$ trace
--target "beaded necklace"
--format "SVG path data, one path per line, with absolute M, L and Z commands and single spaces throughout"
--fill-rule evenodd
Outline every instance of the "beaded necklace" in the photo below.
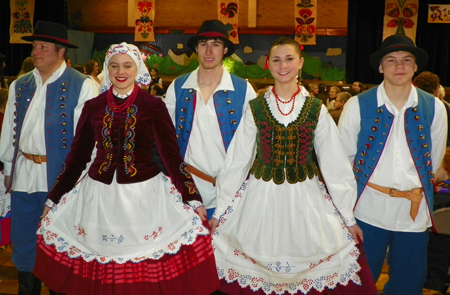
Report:
M 110 87 L 110 88 L 107 94 L 107 102 L 109 107 L 113 112 L 118 113 L 123 111 L 124 110 L 129 108 L 134 102 L 137 96 L 139 88 L 137 85 L 134 85 L 134 88 L 130 95 L 128 96 L 122 104 L 118 105 L 115 103 L 113 95 L 113 87 Z
M 295 104 L 295 99 L 296 95 L 300 93 L 300 89 L 298 86 L 297 90 L 292 96 L 289 100 L 285 101 L 281 100 L 278 96 L 275 91 L 275 86 L 273 86 L 272 91 L 275 97 L 276 103 L 278 110 L 281 114 L 281 115 L 286 116 L 290 115 L 293 112 Z M 291 103 L 292 101 L 292 106 L 290 111 L 287 113 L 283 113 L 279 105 L 279 103 L 286 104 Z

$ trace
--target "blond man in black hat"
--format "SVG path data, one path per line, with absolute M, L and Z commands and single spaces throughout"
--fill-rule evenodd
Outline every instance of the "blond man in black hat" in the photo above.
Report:
M 208 20 L 203 22 L 196 35 L 189 38 L 186 46 L 198 54 L 199 67 L 192 72 L 179 77 L 170 85 L 166 93 L 166 104 L 176 128 L 178 141 L 182 155 L 187 163 L 202 197 L 210 220 L 216 205 L 216 197 L 215 178 L 223 167 L 227 149 L 239 124 L 244 109 L 247 105 L 249 100 L 256 97 L 255 91 L 248 82 L 226 71 L 222 64 L 223 59 L 232 55 L 235 50 L 234 44 L 228 39 L 227 30 L 224 24 L 217 20 Z
M 76 71 L 66 66 L 65 59 L 68 48 L 78 48 L 69 42 L 66 27 L 60 24 L 46 21 L 38 21 L 32 36 L 23 37 L 24 40 L 33 42 L 31 55 L 35 69 L 14 81 L 11 86 L 2 129 L 0 145 L 0 159 L 5 165 L 5 185 L 11 192 L 11 209 L 12 213 L 11 240 L 14 245 L 12 259 L 19 272 L 19 294 L 40 294 L 41 283 L 32 273 L 35 261 L 36 245 L 36 232 L 47 198 L 47 194 L 61 170 L 66 155 L 69 151 L 78 119 L 85 101 L 98 95 L 98 91 L 93 81 Z
M 411 82 L 416 71 L 423 70 L 427 62 L 428 56 L 424 50 L 415 46 L 412 40 L 403 35 L 395 35 L 384 39 L 380 49 L 370 56 L 370 65 L 384 75 L 384 81 L 378 86 L 350 99 L 345 106 L 339 122 L 339 129 L 349 158 L 353 165 L 358 188 L 358 199 L 354 212 L 357 221 L 364 233 L 364 241 L 367 259 L 375 282 L 380 275 L 387 249 L 389 248 L 389 279 L 384 288 L 384 295 L 422 295 L 422 287 L 426 277 L 428 229 L 432 225 L 433 191 L 434 174 L 439 167 L 445 152 L 447 129 L 447 119 L 444 105 L 435 97 L 415 87 Z

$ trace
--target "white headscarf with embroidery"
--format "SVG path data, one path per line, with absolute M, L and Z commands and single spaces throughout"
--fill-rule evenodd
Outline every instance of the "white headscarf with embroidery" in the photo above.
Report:
M 100 93 L 107 91 L 111 87 L 112 83 L 109 78 L 109 74 L 108 67 L 111 57 L 118 53 L 122 54 L 126 54 L 130 56 L 136 64 L 137 68 L 137 74 L 135 80 L 139 87 L 148 86 L 151 81 L 151 77 L 141 57 L 141 54 L 139 50 L 135 45 L 129 44 L 122 42 L 123 43 L 111 45 L 110 49 L 107 51 L 103 68 L 104 75 L 103 84 L 102 82 Z

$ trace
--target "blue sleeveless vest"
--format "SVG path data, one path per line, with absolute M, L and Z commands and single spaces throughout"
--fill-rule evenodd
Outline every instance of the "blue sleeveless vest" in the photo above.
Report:
M 65 159 L 70 149 L 74 134 L 74 110 L 77 105 L 82 85 L 87 76 L 83 75 L 72 68 L 66 68 L 63 74 L 55 81 L 47 86 L 45 114 L 45 135 L 47 163 L 47 183 L 49 191 L 52 188 L 53 184 L 61 170 Z M 15 104 L 16 110 L 15 115 L 14 140 L 13 144 L 15 149 L 12 166 L 13 170 L 14 168 L 17 156 L 21 132 L 25 116 L 30 103 L 33 98 L 36 87 L 35 77 L 31 71 L 17 79 L 15 91 L 16 95 L 16 100 Z M 15 174 L 11 171 L 11 177 Z
M 230 74 L 235 90 L 233 91 L 218 91 L 213 94 L 214 104 L 224 145 L 226 151 L 240 122 L 242 115 L 242 110 L 246 97 L 247 81 L 232 74 Z M 175 124 L 176 134 L 181 154 L 184 158 L 186 152 L 194 117 L 195 107 L 196 102 L 194 98 L 196 93 L 196 89 L 185 89 L 181 88 L 191 73 L 187 73 L 179 77 L 175 81 L 176 101 Z
M 358 197 L 360 197 L 379 160 L 385 146 L 386 140 L 390 132 L 394 116 L 388 111 L 385 105 L 377 106 L 377 86 L 358 96 L 360 108 L 361 124 L 361 130 L 358 137 L 357 150 L 354 162 L 354 172 L 357 183 Z M 433 167 L 431 159 L 432 142 L 431 135 L 431 127 L 434 117 L 435 99 L 432 95 L 417 88 L 418 102 L 417 106 L 406 109 L 404 118 L 405 122 L 405 131 L 408 145 L 416 168 L 425 193 L 429 208 L 433 208 L 433 186 L 434 178 Z

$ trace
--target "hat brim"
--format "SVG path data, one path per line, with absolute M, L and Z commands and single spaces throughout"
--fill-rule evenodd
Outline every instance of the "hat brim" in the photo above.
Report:
M 190 37 L 187 42 L 187 47 L 194 52 L 196 52 L 196 48 L 199 40 L 211 39 L 212 38 L 201 36 L 196 35 L 191 37 Z M 224 57 L 228 57 L 232 55 L 235 51 L 235 45 L 228 39 L 219 36 L 217 37 L 213 37 L 221 40 L 224 42 L 225 46 L 228 50 Z
M 30 36 L 25 36 L 20 39 L 31 42 L 36 40 L 38 41 L 42 41 L 62 45 L 68 48 L 78 48 L 78 46 L 68 43 L 61 41 L 57 39 L 44 36 L 39 36 L 34 35 Z
M 402 51 L 406 51 L 412 53 L 416 59 L 416 63 L 418 67 L 418 71 L 422 70 L 425 68 L 428 61 L 428 55 L 426 51 L 418 47 L 406 46 L 400 46 L 398 47 L 386 48 L 378 50 L 371 55 L 369 60 L 371 65 L 374 70 L 378 71 L 383 57 L 392 52 Z

